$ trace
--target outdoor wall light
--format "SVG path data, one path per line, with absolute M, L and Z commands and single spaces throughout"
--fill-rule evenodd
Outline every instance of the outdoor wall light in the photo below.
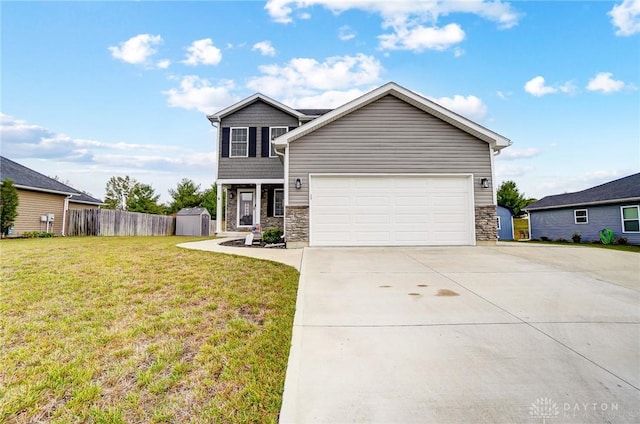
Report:
M 234 193 L 231 191 L 229 191 L 228 194 L 229 199 L 233 199 L 234 197 Z
M 295 188 L 297 189 L 301 189 L 302 185 L 301 179 L 299 178 L 298 177 L 295 181 Z
M 482 178 L 480 181 L 481 186 L 484 188 L 489 188 L 489 180 L 486 178 Z

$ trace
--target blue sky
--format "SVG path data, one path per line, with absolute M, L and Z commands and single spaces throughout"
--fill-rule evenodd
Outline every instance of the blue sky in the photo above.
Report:
M 608 1 L 521 2 L 477 1 L 444 2 L 352 0 L 273 0 L 266 2 L 1 2 L 1 141 L 2 155 L 47 175 L 56 176 L 98 197 L 104 196 L 105 183 L 111 176 L 128 175 L 153 186 L 163 202 L 169 200 L 168 190 L 185 176 L 208 188 L 214 181 L 215 131 L 204 117 L 259 91 L 293 107 L 321 108 L 336 107 L 390 80 L 423 95 L 511 139 L 514 143 L 496 159 L 497 181 L 513 179 L 527 196 L 536 197 L 578 190 L 640 171 L 640 0 Z

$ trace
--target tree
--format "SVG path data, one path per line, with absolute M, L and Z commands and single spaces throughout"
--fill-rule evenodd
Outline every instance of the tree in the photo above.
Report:
M 512 210 L 515 216 L 519 216 L 524 208 L 530 204 L 535 202 L 538 199 L 530 198 L 525 198 L 524 193 L 520 193 L 515 182 L 510 180 L 508 181 L 504 181 L 500 186 L 497 192 L 497 199 L 498 205 L 509 208 Z
M 8 232 L 8 231 L 13 225 L 17 216 L 18 216 L 17 209 L 19 202 L 17 189 L 14 187 L 12 179 L 5 179 L 0 186 L 0 234 L 4 237 Z
M 106 209 L 127 210 L 127 206 L 133 190 L 135 186 L 139 184 L 137 180 L 129 177 L 130 176 L 120 177 L 114 177 L 116 176 L 110 178 L 106 184 L 106 193 L 105 197 Z
M 211 187 L 203 192 L 202 207 L 206 208 L 210 214 L 212 219 L 216 219 L 217 192 L 217 187 L 214 183 Z
M 137 212 L 155 214 L 164 214 L 164 206 L 157 204 L 160 196 L 156 194 L 154 188 L 150 185 L 141 183 L 137 183 L 133 188 L 127 201 L 127 210 L 133 212 Z
M 202 205 L 203 199 L 203 193 L 200 192 L 200 185 L 195 184 L 191 179 L 183 178 L 178 184 L 175 190 L 173 189 L 169 189 L 169 193 L 173 199 L 168 208 L 169 213 L 177 212 L 183 208 L 198 207 Z

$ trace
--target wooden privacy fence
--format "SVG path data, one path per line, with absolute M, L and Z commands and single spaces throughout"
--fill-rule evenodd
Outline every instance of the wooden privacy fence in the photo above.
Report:
M 114 210 L 100 209 L 80 209 L 76 210 L 68 210 L 68 221 L 66 234 L 70 236 L 162 236 L 175 234 L 175 217 Z

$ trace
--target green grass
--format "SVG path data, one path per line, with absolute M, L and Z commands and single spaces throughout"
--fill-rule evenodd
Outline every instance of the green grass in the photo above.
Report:
M 246 258 L 177 248 L 174 244 L 198 239 L 177 237 L 24 239 L 0 241 L 2 267 L 0 273 L 0 422 L 102 423 L 249 422 L 262 423 L 277 422 L 288 356 L 298 277 L 298 271 L 285 265 Z
M 640 253 L 640 246 L 636 245 L 632 245 L 610 244 L 606 245 L 597 243 L 574 243 L 570 241 L 566 242 L 552 241 L 536 241 L 533 240 L 529 241 L 521 241 L 518 243 L 526 243 L 541 244 L 554 245 L 573 246 L 590 247 L 614 250 L 631 252 Z

